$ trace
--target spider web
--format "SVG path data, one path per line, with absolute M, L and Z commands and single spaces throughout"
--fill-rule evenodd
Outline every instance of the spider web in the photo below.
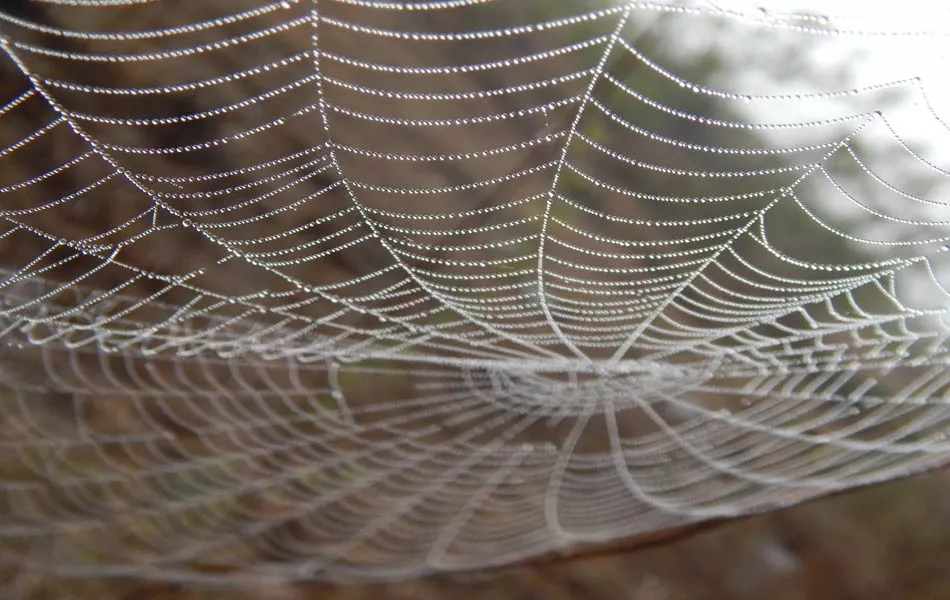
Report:
M 70 576 L 121 575 L 224 582 L 243 577 L 378 579 L 506 564 L 564 548 L 649 533 L 706 519 L 744 515 L 942 465 L 949 457 L 950 397 L 946 175 L 939 153 L 949 140 L 924 60 L 947 49 L 941 20 L 866 14 L 828 18 L 717 4 L 345 0 L 195 3 L 46 0 L 1 13 L 0 182 L 2 493 L 0 561 Z M 776 62 L 829 43 L 899 58 L 900 73 L 855 82 L 828 65 L 805 61 L 815 77 L 784 76 Z

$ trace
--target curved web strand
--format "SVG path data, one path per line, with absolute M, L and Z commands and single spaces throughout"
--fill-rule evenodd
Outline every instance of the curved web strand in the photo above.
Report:
M 66 576 L 128 576 L 222 583 L 261 579 L 377 580 L 487 567 L 716 518 L 754 513 L 944 465 L 950 456 L 950 266 L 946 105 L 937 59 L 947 51 L 945 26 L 904 16 L 787 14 L 737 3 L 309 0 L 203 2 L 172 10 L 162 0 L 117 2 L 47 1 L 0 11 L 0 564 Z M 857 64 L 846 82 L 828 57 L 878 56 L 879 63 Z

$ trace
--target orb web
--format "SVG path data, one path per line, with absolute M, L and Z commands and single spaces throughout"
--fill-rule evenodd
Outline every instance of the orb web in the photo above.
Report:
M 776 11 L 744 3 L 301 0 L 274 2 L 44 1 L 0 10 L 0 332 L 1 562 L 69 576 L 126 575 L 221 582 L 250 578 L 369 580 L 507 564 L 578 545 L 604 542 L 709 519 L 746 515 L 941 465 L 949 459 L 950 396 L 947 142 L 939 68 L 948 44 L 941 14 L 862 10 L 834 16 Z M 873 54 L 880 61 L 848 74 L 833 59 L 854 66 Z

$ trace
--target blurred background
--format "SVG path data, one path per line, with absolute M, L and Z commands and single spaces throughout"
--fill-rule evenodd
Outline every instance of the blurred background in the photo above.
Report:
M 277 600 L 342 599 L 464 599 L 499 598 L 507 600 L 573 599 L 687 600 L 838 599 L 936 600 L 950 596 L 950 576 L 946 567 L 950 558 L 950 477 L 945 473 L 932 473 L 812 502 L 737 522 L 723 524 L 648 546 L 631 541 L 626 549 L 606 549 L 603 554 L 522 565 L 462 575 L 429 577 L 374 585 L 335 585 L 316 583 L 266 583 L 225 588 L 130 580 L 65 580 L 39 575 L 22 575 L 16 584 L 23 597 L 41 599 L 80 598 L 198 600 L 272 598 Z
M 446 293 L 482 306 L 499 292 L 472 282 L 486 275 L 534 295 L 537 218 L 552 216 L 568 244 L 547 248 L 554 280 L 616 284 L 676 261 L 676 253 L 612 255 L 608 237 L 703 251 L 667 222 L 751 214 L 820 160 L 822 174 L 795 185 L 795 200 L 776 204 L 755 236 L 735 238 L 733 264 L 750 259 L 777 276 L 833 285 L 843 281 L 804 265 L 844 265 L 867 274 L 886 263 L 926 256 L 930 269 L 900 279 L 901 311 L 945 309 L 947 180 L 943 23 L 889 18 L 884 5 L 829 19 L 817 6 L 770 11 L 748 3 L 637 5 L 621 36 L 629 48 L 603 62 L 608 77 L 586 91 L 595 101 L 580 119 L 572 103 L 601 52 L 590 40 L 609 39 L 614 21 L 599 16 L 532 34 L 438 46 L 415 45 L 391 32 L 453 32 L 553 22 L 578 14 L 614 16 L 618 4 L 585 0 L 464 3 L 430 11 L 424 3 L 219 1 L 126 3 L 100 7 L 25 0 L 0 4 L 5 53 L 0 70 L 0 185 L 4 215 L 0 257 L 6 278 L 0 405 L 4 588 L 15 598 L 387 598 L 794 599 L 950 598 L 950 476 L 942 471 L 899 477 L 945 463 L 946 414 L 940 402 L 893 416 L 885 399 L 915 392 L 912 383 L 946 356 L 945 338 L 917 351 L 935 363 L 886 365 L 836 385 L 834 396 L 886 398 L 823 413 L 809 432 L 876 442 L 919 420 L 905 439 L 936 445 L 841 474 L 841 489 L 893 476 L 896 480 L 816 499 L 814 488 L 738 484 L 723 473 L 682 485 L 705 506 L 729 505 L 735 492 L 752 512 L 805 500 L 802 504 L 705 526 L 657 512 L 641 517 L 661 531 L 644 534 L 619 506 L 577 523 L 604 531 L 616 518 L 621 541 L 548 555 L 489 570 L 406 578 L 433 545 L 429 537 L 394 552 L 382 539 L 349 549 L 346 533 L 363 532 L 359 523 L 318 531 L 321 521 L 291 520 L 273 537 L 242 535 L 236 544 L 171 562 L 177 571 L 222 577 L 217 584 L 162 581 L 161 569 L 106 573 L 96 565 L 150 565 L 150 556 L 174 556 L 302 504 L 292 485 L 311 497 L 365 480 L 375 466 L 355 457 L 342 477 L 305 462 L 392 440 L 415 430 L 373 425 L 371 407 L 391 403 L 384 416 L 412 415 L 417 389 L 455 377 L 457 365 L 402 365 L 398 353 L 484 360 L 476 374 L 487 379 L 517 348 L 499 341 L 479 356 L 463 343 L 486 334 L 428 296 L 386 295 L 405 283 L 367 229 L 366 215 L 404 245 L 407 269 L 449 285 Z M 328 424 L 345 432 L 350 410 L 369 432 L 331 447 L 273 451 L 274 463 L 301 471 L 271 496 L 215 478 L 215 456 L 269 449 L 273 439 L 212 434 L 202 427 L 220 418 L 251 424 L 260 381 L 293 399 L 267 413 L 301 440 Z M 68 334 L 18 330 L 25 319 L 80 307 L 117 288 L 122 292 L 94 317 L 135 314 L 135 332 L 102 328 L 121 342 L 155 326 L 163 355 L 154 360 L 133 345 L 113 356 L 82 350 Z M 291 563 L 326 551 L 347 567 L 389 562 L 405 569 L 395 582 L 350 585 L 253 579 L 230 585 L 227 574 L 255 564 Z M 321 323 L 313 342 L 286 335 L 288 350 L 244 363 L 183 358 L 190 334 L 227 322 L 214 349 L 234 353 L 291 307 L 299 323 Z M 168 495 L 198 501 L 170 528 L 147 512 L 163 497 L 142 482 L 158 464 L 201 465 L 199 485 L 168 479 Z M 488 520 L 500 530 L 539 527 L 516 511 L 541 515 L 544 500 L 529 478 Z M 701 393 L 689 400 L 704 410 L 751 415 L 780 396 Z M 562 354 L 563 344 L 537 321 L 536 307 L 500 317 L 515 335 Z M 578 403 L 564 424 L 528 429 L 513 444 L 563 444 L 579 406 L 600 389 L 581 387 L 562 397 Z M 608 319 L 566 332 L 589 356 L 605 360 L 618 345 Z M 869 286 L 855 290 L 842 314 L 857 321 L 894 310 L 886 294 Z M 147 198 L 108 173 L 117 165 L 87 164 L 90 143 L 158 192 Z M 120 473 L 121 493 L 75 497 L 60 478 L 84 481 Z M 428 75 L 407 69 L 500 62 L 565 47 L 554 59 Z M 579 137 L 553 184 L 567 200 L 546 210 L 543 196 L 566 135 Z M 173 440 L 152 463 L 127 448 L 154 427 Z M 323 108 L 313 101 L 312 19 L 319 11 Z M 657 434 L 648 411 L 621 410 L 625 436 Z M 578 456 L 608 452 L 604 433 L 593 426 L 579 435 Z M 709 315 L 672 308 L 663 314 L 684 327 L 711 327 Z M 754 306 L 735 317 L 745 332 L 780 340 L 783 334 L 754 328 L 762 317 Z M 657 328 L 653 339 L 670 345 L 669 362 L 689 366 L 694 359 Z M 810 304 L 805 316 L 783 322 L 791 331 L 832 318 Z M 698 418 L 669 404 L 658 408 L 667 422 L 688 427 Z M 284 157 L 305 177 L 285 185 L 274 161 Z M 564 296 L 578 306 L 600 298 L 589 290 L 564 287 Z M 532 465 L 542 486 L 556 459 L 541 453 Z M 463 130 L 431 125 L 474 115 L 485 120 Z M 721 238 L 724 226 L 709 220 L 692 233 Z M 536 140 L 511 152 L 479 156 L 480 149 L 516 144 Z M 327 122 L 339 151 L 331 160 L 315 152 L 329 142 Z M 460 436 L 465 419 L 436 433 L 439 441 Z M 163 30 L 173 33 L 114 39 L 107 33 Z M 78 518 L 105 526 L 95 533 L 66 526 Z M 482 543 L 476 556 L 502 556 L 510 549 Z M 777 363 L 824 360 L 788 350 Z M 167 325 L 182 305 L 194 313 L 184 325 Z M 449 102 L 420 102 L 419 95 L 457 92 Z M 820 345 L 849 344 L 844 331 L 820 339 Z M 508 95 L 483 92 L 555 80 Z M 86 135 L 56 124 L 71 113 Z M 947 384 L 936 380 L 928 397 L 947 398 Z M 587 250 L 586 270 L 574 266 L 578 244 Z M 839 360 L 859 363 L 872 355 L 856 350 Z M 39 542 L 21 533 L 27 525 L 44 530 Z M 728 275 L 713 271 L 709 285 L 729 285 Z M 75 563 L 79 578 L 49 572 Z M 106 88 L 152 90 L 138 95 L 103 92 Z M 267 269 L 239 259 L 256 251 Z M 792 258 L 775 260 L 758 240 Z M 348 202 L 358 188 L 362 219 Z M 405 159 L 456 154 L 467 160 Z M 364 496 L 392 494 L 383 482 Z M 379 89 L 400 89 L 399 98 L 370 93 Z M 225 401 L 209 400 L 205 379 Z M 704 413 L 703 421 L 722 427 L 722 418 Z M 298 424 L 301 412 L 324 421 Z M 219 76 L 221 85 L 189 86 Z M 421 458 L 436 473 L 445 463 Z M 635 377 L 619 382 L 640 393 Z M 153 54 L 161 60 L 115 59 Z M 250 67 L 278 60 L 260 73 Z M 650 355 L 634 345 L 630 357 Z

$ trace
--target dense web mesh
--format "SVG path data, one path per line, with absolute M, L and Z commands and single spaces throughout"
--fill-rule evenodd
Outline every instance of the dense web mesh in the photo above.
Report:
M 375 579 L 504 564 L 580 544 L 607 541 L 713 518 L 742 515 L 930 468 L 950 460 L 948 141 L 939 77 L 947 46 L 941 15 L 917 13 L 824 16 L 770 11 L 749 3 L 308 0 L 183 2 L 46 0 L 6 4 L 0 11 L 0 343 L 0 499 L 0 562 L 67 575 L 129 575 L 225 581 L 241 577 Z

